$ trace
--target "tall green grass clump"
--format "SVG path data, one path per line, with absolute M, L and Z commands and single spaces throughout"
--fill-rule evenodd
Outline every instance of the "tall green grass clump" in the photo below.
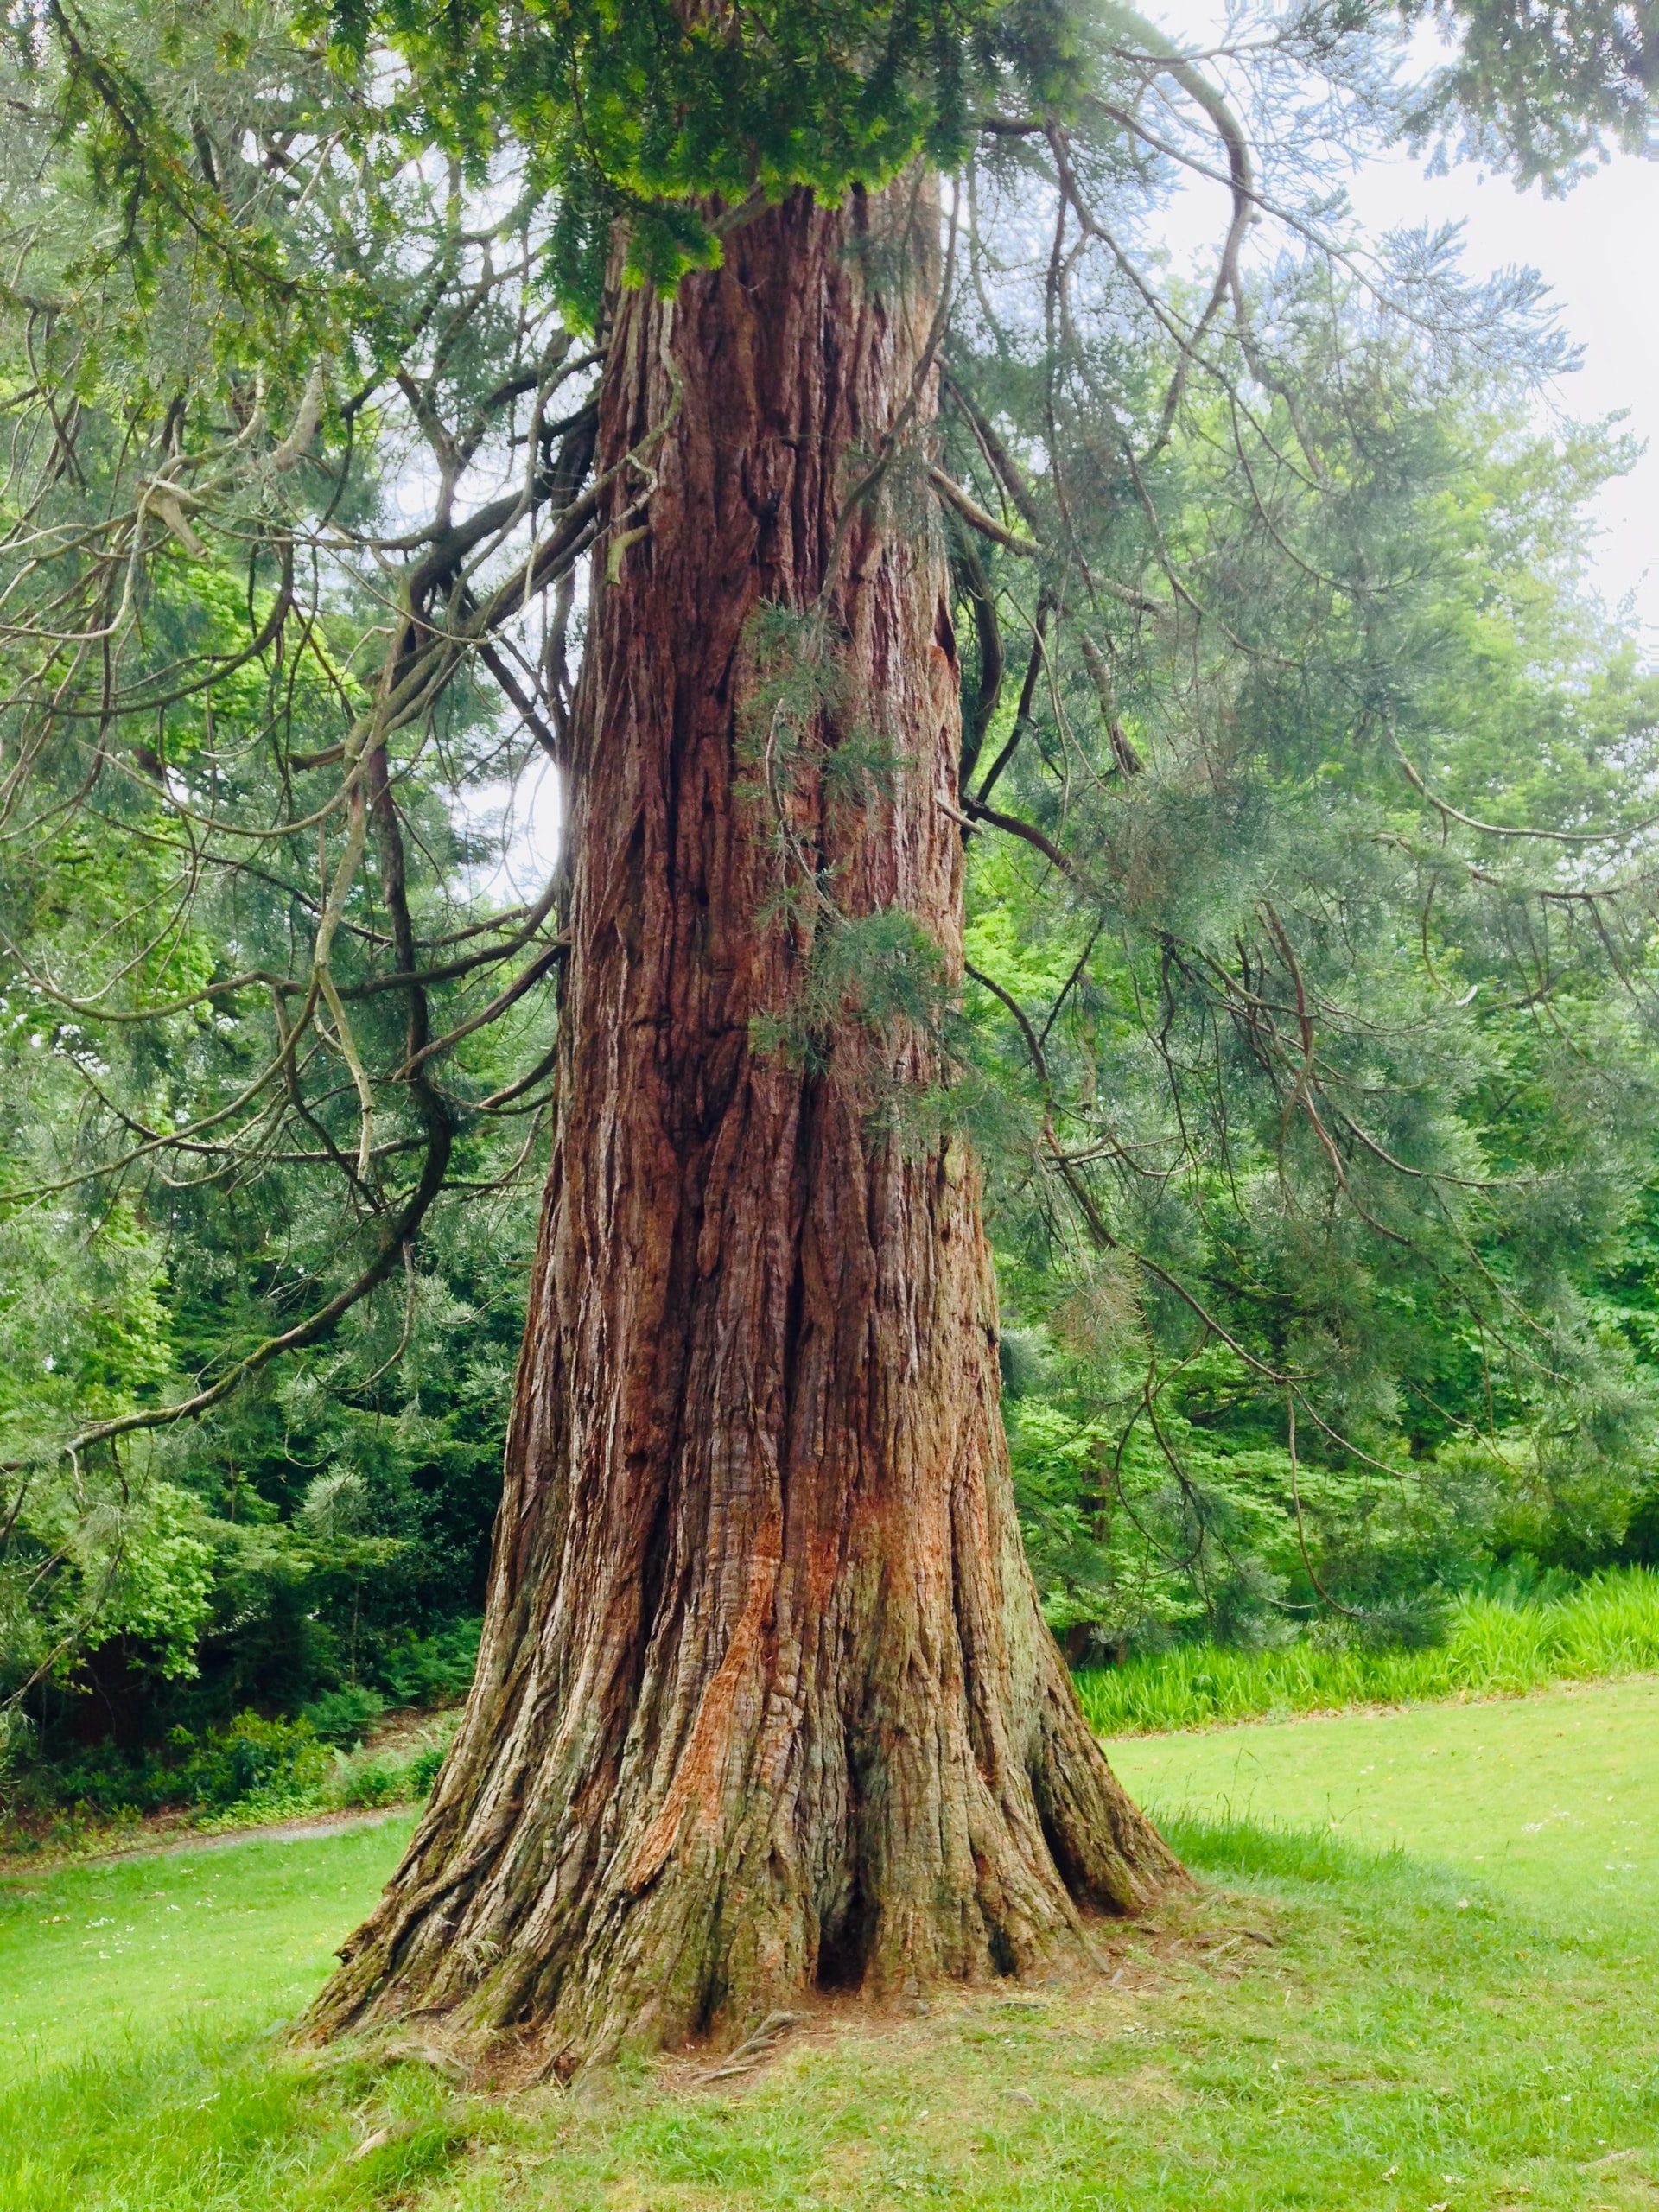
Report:
M 1377 1649 L 1303 1640 L 1277 1650 L 1245 1652 L 1205 1644 L 1184 1645 L 1112 1669 L 1083 1670 L 1076 1679 L 1089 1721 L 1102 1735 L 1163 1732 L 1261 1717 L 1374 1703 L 1402 1704 L 1469 1696 L 1516 1694 L 1558 1681 L 1611 1677 L 1659 1669 L 1659 1573 L 1630 1568 L 1599 1575 L 1567 1595 L 1541 1603 L 1517 1603 L 1484 1595 L 1462 1595 L 1451 1607 L 1445 1642 L 1427 1649 Z

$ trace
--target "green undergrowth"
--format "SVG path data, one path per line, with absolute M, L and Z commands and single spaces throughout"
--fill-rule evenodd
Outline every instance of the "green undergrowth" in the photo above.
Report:
M 456 1725 L 453 1713 L 401 1743 L 382 1746 L 358 1746 L 350 1753 L 333 1746 L 317 1768 L 291 1777 L 283 1776 L 198 1817 L 195 1825 L 207 1833 L 226 1833 L 249 1827 L 335 1811 L 359 1811 L 408 1803 L 423 1798 L 435 1781 Z
M 581 2089 L 459 2089 L 410 2048 L 296 2050 L 273 2021 L 295 2009 L 292 1969 L 278 1996 L 270 1961 L 282 1946 L 279 1914 L 247 1945 L 240 2008 L 144 2036 L 116 2030 L 67 2061 L 16 2047 L 0 2094 L 0 2212 L 283 2212 L 321 2206 L 491 2212 L 521 2207 L 614 2212 L 893 2212 L 919 2204 L 980 2212 L 1426 2212 L 1650 2207 L 1659 2189 L 1659 2046 L 1651 2009 L 1656 1931 L 1601 1909 L 1591 1924 L 1565 1881 L 1551 1910 L 1399 1847 L 1370 1850 L 1325 1827 L 1278 1825 L 1267 1805 L 1253 1821 L 1175 1811 L 1166 1825 L 1204 1889 L 1153 1927 L 1103 1929 L 1113 1953 L 1102 1976 L 940 1996 L 927 2017 L 874 2022 L 850 2009 L 798 2034 L 772 2066 L 734 2086 L 697 2085 L 690 2062 L 626 2067 Z M 378 1832 L 302 1844 L 253 1843 L 200 1859 L 264 1854 L 265 1873 L 234 1877 L 251 1907 L 284 1856 L 292 1916 L 313 1931 L 341 1853 L 355 1854 L 336 1926 L 347 1925 L 397 1841 Z M 67 1951 L 32 1950 L 79 1870 L 39 1885 L 0 1935 L 0 1961 L 67 1972 Z M 135 1944 L 176 1898 L 174 1872 L 151 1873 L 126 1901 Z M 199 1863 L 183 1880 L 232 1882 Z
M 423 1799 L 436 1777 L 459 1718 L 451 1712 L 370 1744 L 341 1745 L 320 1739 L 308 1726 L 245 1714 L 223 1732 L 215 1732 L 172 1767 L 122 1767 L 108 1758 L 88 1770 L 97 1784 L 75 1790 L 73 1770 L 67 1772 L 68 1801 L 42 1808 L 22 1789 L 0 1821 L 0 1854 L 15 1860 L 43 1852 L 56 1857 L 88 1858 L 143 1844 L 182 1828 L 221 1835 L 298 1820 L 411 1804 Z
M 1516 1605 L 1482 1596 L 1465 1596 L 1452 1604 L 1445 1642 L 1425 1649 L 1369 1649 L 1359 1641 L 1335 1645 L 1303 1639 L 1279 1649 L 1250 1652 L 1205 1644 L 1179 1645 L 1116 1668 L 1080 1671 L 1076 1680 L 1090 1724 L 1103 1736 L 1165 1732 L 1282 1713 L 1521 1694 L 1556 1682 L 1603 1679 L 1659 1669 L 1659 1573 L 1638 1568 L 1605 1573 L 1548 1603 Z

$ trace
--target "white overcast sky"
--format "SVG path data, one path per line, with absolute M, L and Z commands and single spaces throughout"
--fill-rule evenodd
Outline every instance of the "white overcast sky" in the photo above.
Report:
M 1365 162 L 1346 180 L 1355 209 L 1372 235 L 1403 226 L 1462 225 L 1465 264 L 1472 277 L 1514 266 L 1532 269 L 1544 282 L 1560 326 L 1582 351 L 1581 365 L 1540 396 L 1541 412 L 1590 421 L 1623 411 L 1626 427 L 1649 449 L 1632 472 L 1608 486 L 1598 502 L 1594 582 L 1613 610 L 1628 599 L 1646 659 L 1659 662 L 1659 163 L 1621 155 L 1558 200 L 1462 164 L 1436 178 L 1404 154 Z M 1172 36 L 1197 48 L 1224 35 L 1227 0 L 1167 0 L 1146 10 Z M 1172 211 L 1171 245 L 1177 255 L 1217 231 L 1217 207 L 1196 204 L 1215 194 L 1202 187 L 1185 195 L 1190 205 Z M 1417 35 L 1412 60 L 1431 67 L 1445 50 L 1427 27 Z
M 1583 351 L 1581 366 L 1557 380 L 1542 401 L 1574 417 L 1595 419 L 1622 410 L 1648 451 L 1632 472 L 1605 487 L 1597 507 L 1596 580 L 1611 606 L 1632 594 L 1649 656 L 1659 652 L 1659 288 L 1656 288 L 1656 247 L 1659 245 L 1659 163 L 1622 156 L 1560 200 L 1548 200 L 1535 188 L 1522 194 L 1503 178 L 1486 178 L 1466 166 L 1434 179 L 1405 159 L 1369 163 L 1353 180 L 1351 197 L 1370 227 L 1455 221 L 1464 226 L 1465 265 L 1479 275 L 1509 265 L 1530 266 L 1544 279 L 1561 326 Z

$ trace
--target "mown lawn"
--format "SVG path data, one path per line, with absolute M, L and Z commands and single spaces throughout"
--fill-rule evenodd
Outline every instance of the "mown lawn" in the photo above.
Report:
M 334 1948 L 372 1903 L 413 1827 L 410 1815 L 308 1842 L 257 1837 L 231 1845 L 73 1866 L 39 1883 L 24 1876 L 0 1884 L 0 2079 L 95 2051 L 105 2056 L 145 2051 L 175 2028 L 260 2018 L 268 2025 L 298 2012 L 327 1974 Z
M 442 2212 L 604 2207 L 623 2212 L 807 2207 L 875 2212 L 925 2205 L 994 2212 L 1268 2212 L 1659 2207 L 1659 1921 L 1647 1840 L 1659 1824 L 1659 1714 L 1652 1686 L 1629 1684 L 1503 1705 L 1237 1730 L 1116 1748 L 1152 1798 L 1198 1807 L 1169 1823 L 1208 1892 L 1155 1929 L 1109 1931 L 1115 1955 L 1097 1980 L 944 1997 L 928 2016 L 874 2024 L 831 2018 L 744 2085 L 696 2087 L 687 2063 L 630 2071 L 582 2093 L 465 2094 L 418 2060 L 364 2051 L 293 2052 L 271 2035 L 398 1847 L 389 1830 L 59 1876 L 10 1892 L 0 1934 L 0 2007 L 73 2004 L 88 2056 L 73 2063 L 9 2043 L 0 2098 L 0 2208 L 10 2212 L 265 2212 L 265 2208 L 407 2206 Z M 1624 1819 L 1646 1823 L 1641 1848 L 1608 1864 Z M 129 1948 L 99 1960 L 117 1924 Z M 185 2001 L 196 1974 L 213 2008 Z
M 1333 1834 L 1370 1848 L 1395 1847 L 1465 1871 L 1573 1926 L 1627 1929 L 1653 1949 L 1659 1973 L 1659 1679 L 1648 1678 L 1590 1688 L 1560 1690 L 1515 1700 L 1423 1706 L 1383 1714 L 1358 1714 L 1116 1741 L 1108 1746 L 1114 1765 L 1137 1799 L 1155 1809 L 1296 1827 Z

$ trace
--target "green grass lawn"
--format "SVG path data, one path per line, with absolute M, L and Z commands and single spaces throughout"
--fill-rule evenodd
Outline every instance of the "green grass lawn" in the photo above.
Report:
M 1372 1848 L 1395 1847 L 1481 1878 L 1534 1908 L 1561 1916 L 1568 1925 L 1626 1929 L 1650 1945 L 1659 1941 L 1659 1680 L 1651 1678 L 1471 1705 L 1442 1705 L 1114 1741 L 1108 1747 L 1114 1766 L 1138 1801 L 1154 1810 L 1319 1830 Z
M 75 1869 L 10 1891 L 0 1928 L 0 2018 L 36 2019 L 32 2051 L 13 2033 L 0 2092 L 0 2212 L 261 2212 L 398 2206 L 429 2212 L 901 2212 L 914 2206 L 1005 2212 L 1593 2212 L 1659 2207 L 1659 1927 L 1651 1840 L 1659 1824 L 1659 1687 L 1631 1683 L 1519 1701 L 1240 1729 L 1113 1747 L 1207 1886 L 1155 1929 L 1108 1930 L 1114 1955 L 1100 1978 L 941 1996 L 928 2016 L 877 2024 L 833 2015 L 747 2084 L 698 2088 L 685 2063 L 623 2072 L 581 2093 L 459 2091 L 426 2065 L 361 2049 L 296 2053 L 266 2031 L 294 2010 L 398 1847 L 388 1829 L 101 1870 Z
M 0 1884 L 0 2079 L 91 2052 L 111 2054 L 152 2048 L 157 2037 L 191 2023 L 269 2024 L 298 2012 L 327 1972 L 334 1948 L 374 1901 L 413 1825 L 410 1815 L 313 1841 L 267 1839 L 68 1867 L 38 1883 L 25 1877 Z

